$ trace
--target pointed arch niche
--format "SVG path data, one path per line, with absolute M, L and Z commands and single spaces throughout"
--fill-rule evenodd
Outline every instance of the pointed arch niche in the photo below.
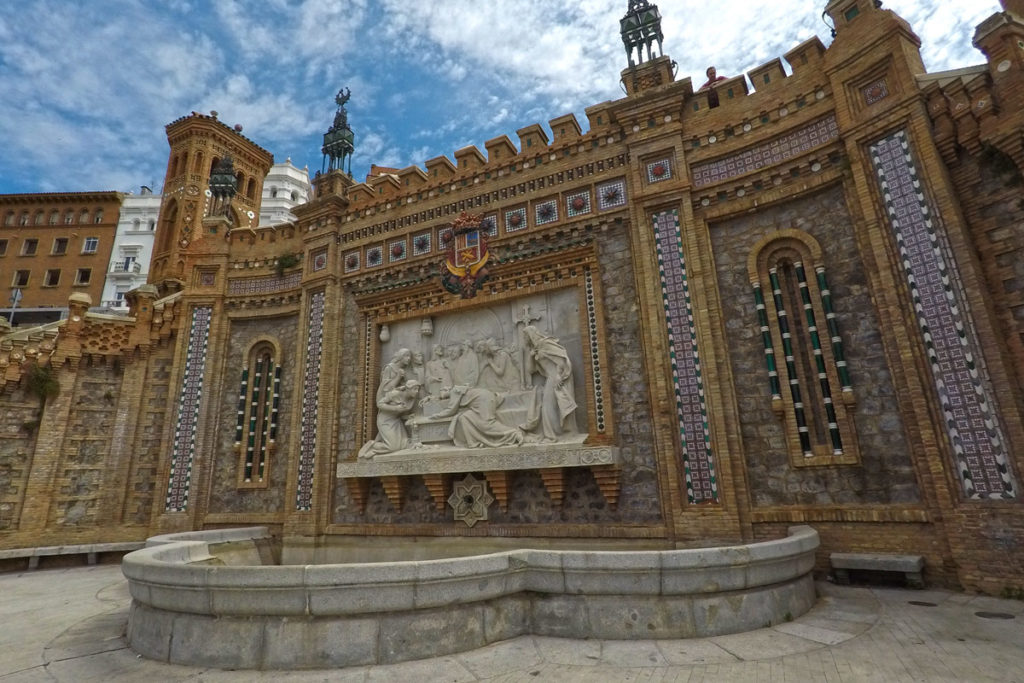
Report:
M 269 482 L 270 461 L 275 449 L 277 434 L 281 376 L 281 347 L 277 340 L 263 337 L 252 343 L 244 356 L 238 399 L 235 438 L 235 448 L 239 456 L 238 471 L 238 488 L 266 488 Z
M 784 229 L 765 237 L 754 247 L 748 259 L 748 269 L 764 351 L 768 382 L 773 410 L 783 423 L 791 466 L 857 464 L 859 459 L 853 415 L 854 395 L 824 264 L 820 245 L 811 235 L 799 229 Z

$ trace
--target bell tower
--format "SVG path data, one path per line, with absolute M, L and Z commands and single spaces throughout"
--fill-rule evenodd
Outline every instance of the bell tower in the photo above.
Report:
M 657 6 L 645 0 L 630 0 L 628 10 L 620 21 L 621 36 L 627 55 L 628 66 L 620 76 L 629 96 L 652 87 L 664 85 L 674 80 L 673 62 L 663 54 L 662 41 L 661 16 Z
M 241 134 L 242 125 L 232 128 L 219 121 L 216 112 L 205 115 L 193 112 L 188 116 L 179 119 L 166 126 L 170 152 L 163 188 L 163 199 L 156 233 L 152 265 L 150 269 L 150 283 L 156 285 L 162 295 L 181 289 L 186 283 L 185 258 L 191 244 L 206 236 L 204 232 L 216 230 L 214 222 L 204 227 L 203 219 L 215 216 L 223 217 L 230 227 L 256 227 L 258 220 L 263 181 L 273 163 L 272 155 Z

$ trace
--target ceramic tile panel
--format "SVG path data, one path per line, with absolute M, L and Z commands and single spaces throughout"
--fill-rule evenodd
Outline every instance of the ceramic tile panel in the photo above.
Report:
M 178 414 L 172 446 L 171 459 L 171 469 L 164 509 L 169 512 L 184 512 L 187 508 L 195 450 L 196 433 L 200 412 L 212 308 L 208 306 L 193 307 L 186 355 L 184 375 L 178 401 Z
M 710 438 L 699 353 L 686 272 L 686 267 L 681 237 L 678 210 L 660 212 L 652 216 L 667 327 L 678 422 L 682 448 L 688 500 L 692 503 L 718 503 L 718 489 Z
M 980 372 L 976 340 L 959 293 L 952 283 L 957 274 L 950 272 L 945 249 L 936 230 L 936 224 L 924 195 L 905 131 L 899 131 L 871 145 L 870 151 L 893 235 L 897 245 L 943 412 L 948 435 L 953 448 L 965 494 L 970 498 L 1012 498 L 1016 496 L 1014 480 L 1008 466 L 1005 443 L 992 408 L 992 390 Z
M 695 188 L 713 184 L 766 167 L 780 163 L 838 138 L 838 126 L 834 115 L 830 115 L 804 127 L 767 142 L 756 145 L 729 156 L 707 162 L 696 164 L 691 167 L 691 174 Z

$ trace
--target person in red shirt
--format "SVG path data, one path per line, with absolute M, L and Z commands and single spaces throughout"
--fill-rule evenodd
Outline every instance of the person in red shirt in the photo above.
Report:
M 711 89 L 711 91 L 708 95 L 709 107 L 713 108 L 718 106 L 719 104 L 718 94 L 714 90 L 713 86 L 718 82 L 726 80 L 726 76 L 718 76 L 714 66 L 710 66 L 706 71 L 708 79 L 699 89 L 700 92 L 706 89 Z

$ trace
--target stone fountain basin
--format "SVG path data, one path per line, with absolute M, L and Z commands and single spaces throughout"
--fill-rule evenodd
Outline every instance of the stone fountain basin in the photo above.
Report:
M 705 637 L 756 629 L 800 616 L 816 601 L 811 573 L 819 540 L 815 529 L 795 525 L 783 539 L 735 546 L 674 550 L 582 550 L 522 549 L 443 559 L 336 564 L 270 565 L 267 544 L 270 538 L 266 527 L 193 532 L 150 538 L 146 548 L 126 555 L 122 566 L 133 598 L 127 632 L 129 645 L 142 656 L 173 663 L 226 668 L 273 669 L 324 668 L 394 662 L 456 653 L 526 634 L 576 638 L 631 639 Z

